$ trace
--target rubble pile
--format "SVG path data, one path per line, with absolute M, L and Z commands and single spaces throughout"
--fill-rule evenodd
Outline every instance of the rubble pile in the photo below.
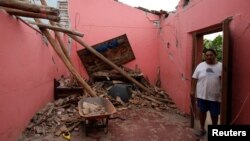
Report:
M 89 84 L 92 88 L 97 94 L 97 96 L 107 98 L 111 101 L 118 111 L 124 109 L 133 108 L 148 107 L 153 108 L 156 110 L 165 110 L 176 113 L 181 114 L 176 107 L 174 103 L 164 91 L 160 88 L 150 84 L 147 80 L 142 73 L 134 72 L 136 71 L 126 70 L 129 75 L 135 78 L 142 84 L 152 91 L 151 93 L 140 90 L 138 87 L 128 81 L 119 74 L 114 71 L 104 72 L 99 72 L 94 74 L 91 81 Z M 28 126 L 24 133 L 25 137 L 33 136 L 37 136 L 37 137 L 51 133 L 58 136 L 65 132 L 69 132 L 73 130 L 78 130 L 77 126 L 84 120 L 79 114 L 78 109 L 78 103 L 83 97 L 88 97 L 86 92 L 83 96 L 71 94 L 67 97 L 59 99 L 49 103 L 34 116 Z M 131 96 L 128 102 L 124 102 L 120 97 L 113 97 L 108 94 L 110 89 L 116 84 L 122 84 L 127 85 Z M 82 112 L 86 114 L 90 114 L 105 113 L 105 109 L 102 106 L 84 102 L 82 106 L 85 107 Z M 75 80 L 70 80 L 67 78 L 61 78 L 59 87 L 72 86 L 78 87 Z
M 119 98 L 114 98 L 108 95 L 109 91 L 114 84 L 117 84 L 118 81 L 107 81 L 105 82 L 96 82 L 91 85 L 94 91 L 95 90 L 96 91 L 99 97 L 107 97 L 117 108 L 122 107 L 129 107 L 127 108 L 134 107 L 141 107 L 145 106 L 147 107 L 151 107 L 157 110 L 168 110 L 175 109 L 176 107 L 174 103 L 162 89 L 154 86 L 152 86 L 148 87 L 154 91 L 154 93 L 150 93 L 142 91 L 141 91 L 134 86 L 130 87 L 129 90 L 131 94 L 131 98 L 130 98 L 128 103 L 126 103 Z M 120 82 L 118 83 L 123 83 L 121 82 Z
M 130 83 L 117 72 L 113 70 L 114 71 L 106 71 L 98 72 L 94 73 L 93 78 L 94 82 L 90 85 L 94 91 L 96 91 L 98 96 L 101 97 L 106 97 L 110 99 L 110 100 L 117 108 L 122 107 L 141 107 L 145 106 L 147 107 L 151 107 L 157 110 L 171 110 L 177 112 L 176 107 L 176 106 L 170 97 L 166 94 L 164 90 L 160 88 L 150 84 L 149 82 L 143 75 L 140 71 L 134 71 L 129 69 L 125 69 L 128 75 L 129 75 L 136 79 L 142 84 L 147 87 L 150 91 L 153 91 L 151 93 L 140 90 L 136 85 Z M 115 84 L 123 84 L 127 85 L 130 92 L 131 96 L 128 103 L 126 103 L 119 98 L 112 98 L 112 97 L 108 95 L 109 91 Z
M 78 112 L 77 104 L 79 100 L 81 97 L 73 95 L 67 97 L 63 99 L 59 99 L 53 102 L 48 103 L 45 107 L 38 112 L 36 114 L 32 119 L 24 133 L 26 137 L 34 136 L 38 137 L 45 134 L 52 133 L 57 136 L 61 135 L 64 132 L 68 132 L 72 130 L 77 126 L 78 126 L 81 120 L 81 118 Z

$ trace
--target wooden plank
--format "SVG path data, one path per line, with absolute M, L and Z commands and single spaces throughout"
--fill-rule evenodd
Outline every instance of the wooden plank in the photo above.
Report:
M 58 32 L 55 32 L 57 40 L 58 40 L 61 47 L 62 48 L 59 48 L 57 43 L 56 42 L 52 37 L 48 31 L 47 29 L 42 29 L 41 31 L 44 33 L 50 42 L 53 48 L 58 55 L 62 60 L 65 65 L 71 73 L 76 79 L 85 90 L 86 88 L 86 90 L 90 96 L 96 96 L 96 94 L 91 88 L 83 79 L 74 66 L 66 50 L 66 48 Z M 41 2 L 43 5 L 47 5 L 46 1 L 45 0 L 41 0 Z M 36 22 L 40 24 L 41 22 L 40 20 L 36 19 L 35 20 Z M 55 23 L 50 21 L 51 24 L 54 25 L 55 25 Z
M 197 42 L 196 33 L 193 33 L 192 37 L 193 39 L 192 56 L 191 54 L 192 58 L 192 62 L 191 73 L 190 77 L 191 75 L 192 76 L 196 66 L 195 65 L 196 56 L 197 48 Z M 196 115 L 195 116 L 196 110 L 196 104 L 194 100 L 191 96 L 190 94 L 190 113 L 191 117 L 190 120 L 190 124 L 191 128 L 194 128 L 195 121 Z M 194 87 L 194 82 L 192 78 L 191 85 L 191 92 L 193 87 Z
M 43 14 L 39 13 L 29 12 L 21 10 L 11 8 L 1 7 L 0 5 L 0 11 L 1 9 L 6 11 L 7 12 L 12 15 L 27 17 L 32 18 L 36 18 L 47 19 L 58 22 L 60 21 L 60 18 L 58 16 L 50 15 Z
M 34 27 L 21 18 L 22 17 L 16 16 L 18 20 L 19 20 L 25 24 L 26 25 L 33 29 L 37 32 L 41 34 L 42 34 L 40 30 Z
M 54 50 L 57 54 L 68 69 L 76 79 L 83 88 L 87 91 L 90 96 L 96 96 L 96 94 L 87 83 L 83 80 L 81 76 L 75 68 L 71 63 L 63 52 L 61 48 L 60 49 L 57 43 L 53 38 L 52 36 L 47 29 L 40 29 L 47 38 Z M 38 19 L 36 19 L 34 20 L 38 23 L 40 23 L 42 22 Z
M 78 81 L 83 88 L 85 88 L 85 89 L 88 93 L 89 94 L 92 96 L 96 96 L 96 94 L 86 82 L 82 79 L 80 75 L 75 68 L 67 58 L 64 54 L 63 52 L 58 46 L 56 42 L 52 37 L 50 33 L 45 29 L 41 29 L 41 30 L 47 38 L 50 43 L 54 49 L 55 51 L 58 55 L 69 70 L 72 74 Z
M 232 111 L 228 109 L 231 109 L 231 93 L 229 84 L 231 84 L 231 70 L 230 61 L 229 61 L 232 56 L 230 56 L 230 30 L 229 26 L 231 19 L 229 18 L 223 22 L 223 53 L 222 72 L 222 91 L 221 110 L 221 116 L 220 121 L 222 125 L 229 124 L 230 122 L 231 112 Z
M 58 16 L 59 14 L 59 10 L 55 8 L 51 7 L 35 5 L 35 4 L 26 3 L 22 2 L 6 0 L 0 0 L 0 6 L 2 6 L 8 8 L 12 8 L 26 11 L 38 13 L 42 13 L 44 14 Z
M 47 28 L 52 30 L 66 33 L 78 36 L 83 37 L 83 34 L 76 31 L 74 31 L 63 28 L 57 26 L 53 26 L 45 24 L 30 22 L 28 23 L 36 25 L 41 28 Z

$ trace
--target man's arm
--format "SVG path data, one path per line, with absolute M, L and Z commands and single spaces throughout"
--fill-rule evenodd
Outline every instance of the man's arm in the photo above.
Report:
M 198 80 L 194 78 L 192 78 L 191 87 L 190 95 L 192 99 L 193 98 L 195 97 L 196 88 L 197 82 Z

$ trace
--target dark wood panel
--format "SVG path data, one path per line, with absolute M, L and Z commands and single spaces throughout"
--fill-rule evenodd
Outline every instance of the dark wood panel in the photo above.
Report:
M 229 124 L 230 124 L 231 119 L 231 111 L 232 107 L 231 98 L 231 83 L 232 85 L 231 78 L 231 61 L 230 61 L 232 58 L 230 50 L 231 51 L 230 41 L 231 43 L 230 36 L 230 29 L 229 25 L 231 21 L 231 18 L 227 18 L 223 23 L 223 64 L 222 69 L 223 67 L 222 74 L 222 91 L 221 110 L 221 117 L 220 121 L 222 125 Z
M 135 57 L 127 37 L 125 33 L 124 35 L 119 36 L 103 42 L 97 44 L 92 46 L 94 48 L 108 59 L 114 63 L 119 66 L 135 59 Z M 105 70 L 109 70 L 113 68 L 111 67 L 105 63 L 100 59 L 94 55 L 86 49 L 82 49 L 77 52 L 79 56 L 89 75 L 90 75 L 94 72 Z

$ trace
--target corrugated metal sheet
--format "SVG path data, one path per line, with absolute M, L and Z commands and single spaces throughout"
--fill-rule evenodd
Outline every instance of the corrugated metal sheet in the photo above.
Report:
M 60 16 L 60 20 L 59 24 L 65 28 L 70 28 L 70 23 L 68 11 L 68 1 L 66 0 L 58 0 L 57 7 L 59 9 L 60 13 L 59 18 Z

